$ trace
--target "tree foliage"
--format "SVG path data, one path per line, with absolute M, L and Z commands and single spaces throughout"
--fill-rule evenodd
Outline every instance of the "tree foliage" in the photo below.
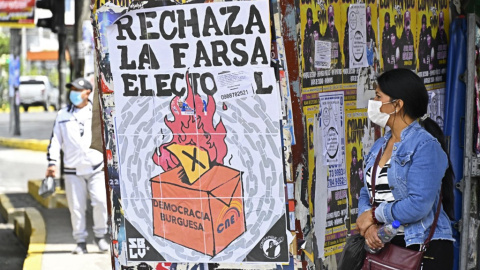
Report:
M 10 50 L 10 38 L 8 36 L 1 34 L 0 35 L 0 55 L 7 54 L 9 54 Z

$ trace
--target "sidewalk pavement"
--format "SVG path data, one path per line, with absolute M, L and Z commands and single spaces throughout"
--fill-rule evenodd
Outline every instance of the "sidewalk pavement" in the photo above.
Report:
M 30 180 L 28 184 L 28 193 L 16 193 L 0 194 L 0 214 L 7 223 L 4 227 L 13 226 L 15 234 L 26 248 L 26 257 L 23 263 L 23 270 L 62 270 L 66 269 L 73 270 L 99 270 L 112 269 L 110 252 L 102 253 L 94 243 L 94 238 L 92 230 L 92 219 L 91 206 L 87 211 L 87 227 L 89 234 L 87 241 L 88 254 L 78 255 L 70 254 L 77 245 L 73 239 L 69 213 L 64 191 L 58 189 L 55 194 L 46 199 L 38 196 L 38 189 L 42 180 Z M 8 113 L 0 113 L 0 145 L 14 148 L 27 149 L 46 152 L 56 113 L 47 112 L 35 114 L 30 112 L 26 114 L 21 114 L 22 137 L 15 137 L 8 133 Z M 13 252 L 22 253 L 21 247 L 7 247 L 3 246 L 3 250 L 9 250 Z M 12 270 L 17 268 L 12 264 L 7 269 Z M 1 247 L 5 243 L 0 243 Z M 13 262 L 18 264 L 22 262 Z
M 26 256 L 22 270 L 85 270 L 83 269 L 99 270 L 112 269 L 111 262 L 110 252 L 104 253 L 99 251 L 98 247 L 94 243 L 94 239 L 92 230 L 91 207 L 87 210 L 88 214 L 87 226 L 89 233 L 87 244 L 88 254 L 78 255 L 71 254 L 71 251 L 77 246 L 73 239 L 68 208 L 66 208 L 66 201 L 64 192 L 58 189 L 55 194 L 45 199 L 38 195 L 38 190 L 41 180 L 30 180 L 28 186 L 29 193 L 20 193 L 0 194 L 0 212 L 4 219 L 10 223 L 13 223 L 15 234 L 27 248 Z

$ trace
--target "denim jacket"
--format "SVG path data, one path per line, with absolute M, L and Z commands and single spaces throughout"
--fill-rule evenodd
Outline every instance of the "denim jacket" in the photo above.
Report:
M 376 208 L 375 215 L 380 223 L 391 223 L 395 220 L 399 220 L 404 227 L 406 245 L 423 244 L 429 233 L 434 217 L 439 199 L 442 179 L 448 166 L 448 159 L 439 142 L 415 121 L 401 132 L 401 141 L 394 144 L 391 158 L 390 167 L 387 174 L 389 185 L 395 200 L 389 203 L 383 202 Z M 439 216 L 436 229 L 432 239 L 454 240 L 452 236 L 452 230 L 449 218 L 442 207 Z M 391 131 L 387 131 L 383 138 L 377 140 L 372 147 L 368 155 L 364 157 L 365 163 L 364 173 L 373 165 L 380 148 L 384 149 L 391 136 Z M 359 215 L 371 208 L 366 180 L 364 180 L 364 186 L 361 190 L 359 201 Z

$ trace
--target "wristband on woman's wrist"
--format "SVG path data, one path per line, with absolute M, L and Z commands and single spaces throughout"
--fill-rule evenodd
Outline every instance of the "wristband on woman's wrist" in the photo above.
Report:
M 372 218 L 374 223 L 377 224 L 379 223 L 376 217 L 375 212 L 376 208 L 374 205 L 371 210 L 372 210 Z

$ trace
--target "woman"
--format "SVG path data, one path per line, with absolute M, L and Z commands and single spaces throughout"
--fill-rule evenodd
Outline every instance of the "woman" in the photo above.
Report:
M 440 191 L 443 195 L 442 206 L 432 240 L 423 257 L 423 269 L 453 269 L 453 238 L 449 217 L 453 219 L 453 172 L 449 164 L 449 159 L 445 152 L 443 133 L 435 122 L 427 116 L 428 95 L 421 79 L 412 71 L 405 69 L 394 69 L 384 73 L 377 79 L 378 85 L 375 98 L 369 101 L 368 114 L 371 121 L 382 127 L 388 126 L 390 130 L 374 143 L 368 155 L 364 157 L 365 163 L 364 187 L 361 189 L 359 201 L 359 216 L 357 222 L 360 232 L 366 239 L 366 244 L 373 248 L 382 248 L 383 244 L 377 235 L 377 231 L 382 223 L 391 223 L 398 219 L 403 226 L 400 234 L 393 239 L 391 243 L 418 251 L 420 246 L 428 236 L 440 197 Z M 378 165 L 375 189 L 375 202 L 371 205 L 369 199 L 371 195 L 371 176 L 373 164 L 381 152 L 381 157 Z

